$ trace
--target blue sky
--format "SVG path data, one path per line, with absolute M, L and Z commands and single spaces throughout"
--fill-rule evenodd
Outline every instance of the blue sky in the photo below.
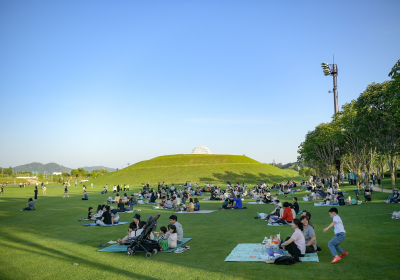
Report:
M 306 133 L 320 123 L 330 121 L 333 113 L 332 78 L 323 76 L 320 62 L 332 62 L 332 53 L 339 68 L 338 87 L 340 105 L 355 99 L 371 82 L 383 82 L 400 55 L 400 1 L 249 1 L 20 1 L 2 0 L 0 4 L 0 117 L 2 121 L 2 135 L 0 139 L 0 166 L 13 166 L 33 162 L 54 162 L 73 168 L 82 166 L 101 165 L 117 168 L 161 155 L 188 153 L 196 146 L 204 145 L 217 154 L 244 154 L 262 162 L 296 162 L 298 145 L 303 141 Z

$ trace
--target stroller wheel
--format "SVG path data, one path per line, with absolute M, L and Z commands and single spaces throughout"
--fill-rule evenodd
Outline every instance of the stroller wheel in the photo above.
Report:
M 157 249 L 153 249 L 152 252 L 152 254 L 157 254 L 158 250 Z
M 146 255 L 147 258 L 151 258 L 152 254 L 153 253 L 147 252 Z
M 131 248 L 127 248 L 127 252 L 128 256 L 132 256 L 133 254 L 133 250 Z

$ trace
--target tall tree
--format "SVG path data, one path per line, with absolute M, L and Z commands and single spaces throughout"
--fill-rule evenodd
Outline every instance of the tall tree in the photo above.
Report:
M 391 173 L 392 187 L 394 191 L 396 178 L 396 165 L 397 157 L 400 153 L 400 129 L 399 108 L 396 99 L 398 96 L 393 93 L 392 81 L 388 81 L 383 83 L 374 83 L 368 86 L 366 90 L 360 95 L 355 104 L 355 107 L 359 114 L 360 128 L 364 128 L 364 132 L 360 134 L 367 142 L 376 147 L 378 153 L 386 156 L 388 162 L 388 166 Z

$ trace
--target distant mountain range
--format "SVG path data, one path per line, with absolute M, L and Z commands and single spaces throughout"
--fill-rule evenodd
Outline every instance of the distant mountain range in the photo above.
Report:
M 35 171 L 39 174 L 51 174 L 54 172 L 63 172 L 70 173 L 72 169 L 61 165 L 56 163 L 52 163 L 44 164 L 35 162 L 27 164 L 14 167 L 13 166 L 13 171 L 16 172 L 30 172 Z M 100 166 L 95 166 L 89 167 L 87 166 L 82 168 L 89 172 L 93 170 L 98 169 L 102 169 L 106 170 L 110 172 L 114 171 L 117 169 Z

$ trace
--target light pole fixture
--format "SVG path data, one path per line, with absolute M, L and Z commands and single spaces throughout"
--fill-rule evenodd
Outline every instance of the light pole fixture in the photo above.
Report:
M 338 102 L 337 85 L 337 81 L 338 69 L 336 64 L 328 64 L 327 62 L 323 62 L 321 65 L 322 69 L 323 67 L 323 72 L 325 76 L 333 76 L 333 84 L 334 104 L 334 113 L 336 114 L 338 111 Z

